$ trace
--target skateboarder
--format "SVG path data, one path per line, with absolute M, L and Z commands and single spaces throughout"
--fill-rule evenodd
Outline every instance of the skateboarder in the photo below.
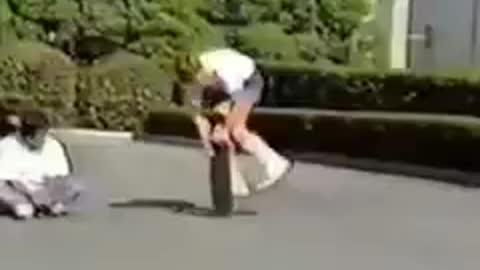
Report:
M 64 148 L 59 141 L 48 134 L 49 126 L 48 118 L 43 112 L 36 110 L 26 110 L 18 118 L 18 130 L 6 136 L 0 140 L 0 204 L 2 209 L 7 211 L 19 219 L 29 219 L 38 214 L 56 216 L 68 213 L 68 204 L 78 197 L 81 189 L 70 181 L 70 165 Z
M 176 69 L 180 77 L 190 85 L 192 95 L 200 98 L 194 98 L 195 105 L 203 107 L 220 105 L 220 109 L 226 115 L 225 130 L 216 130 L 215 137 L 229 140 L 231 145 L 236 144 L 255 157 L 263 167 L 265 173 L 262 179 L 256 184 L 250 184 L 245 181 L 239 171 L 235 159 L 232 159 L 232 191 L 235 196 L 247 196 L 254 192 L 263 190 L 271 186 L 281 179 L 292 168 L 292 162 L 275 151 L 259 136 L 247 128 L 247 121 L 253 107 L 260 99 L 264 83 L 263 79 L 256 67 L 256 63 L 250 57 L 230 48 L 222 48 L 204 52 L 197 55 L 188 54 L 178 58 Z M 208 153 L 212 154 L 209 136 L 210 125 L 207 119 L 200 113 L 194 116 L 194 121 L 198 127 L 201 139 Z

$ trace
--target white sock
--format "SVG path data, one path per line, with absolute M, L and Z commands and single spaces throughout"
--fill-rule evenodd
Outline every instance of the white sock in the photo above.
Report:
M 51 210 L 54 215 L 58 215 L 65 214 L 67 212 L 65 207 L 63 203 L 57 203 L 52 206 Z
M 249 191 L 247 183 L 239 168 L 238 163 L 237 157 L 232 153 L 230 156 L 230 171 L 231 181 L 232 191 L 234 195 L 241 196 L 247 196 L 249 195 Z
M 265 166 L 271 162 L 275 162 L 284 158 L 276 152 L 263 140 L 257 135 L 252 133 L 248 133 L 242 145 L 244 149 L 250 153 L 264 166 Z
M 25 203 L 21 204 L 19 204 L 14 206 L 15 215 L 21 218 L 29 218 L 33 216 L 34 214 L 34 209 L 32 205 Z

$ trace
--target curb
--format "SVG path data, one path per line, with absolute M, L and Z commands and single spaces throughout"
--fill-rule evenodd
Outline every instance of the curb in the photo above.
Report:
M 66 135 L 87 136 L 91 136 L 96 137 L 116 139 L 133 140 L 134 136 L 132 132 L 126 132 L 108 131 L 104 131 L 91 129 L 71 128 L 57 128 L 55 129 L 51 129 L 52 134 L 57 135 Z
M 473 188 L 480 188 L 480 173 L 476 172 L 466 172 L 457 170 L 453 168 L 441 168 L 429 167 L 421 165 L 391 161 L 383 161 L 365 158 L 354 158 L 338 154 L 314 153 L 297 152 L 286 150 L 281 152 L 293 159 L 304 163 L 319 164 L 326 166 L 353 169 L 368 172 L 419 178 L 420 180 L 441 182 L 449 184 L 453 184 Z M 197 140 L 190 138 L 174 136 L 152 135 L 143 135 L 137 139 L 147 143 L 157 143 L 183 147 L 200 148 L 202 147 L 201 143 Z
M 391 161 L 383 161 L 365 158 L 353 158 L 338 154 L 314 153 L 297 152 L 293 151 L 285 150 L 284 153 L 291 158 L 305 163 L 318 164 L 334 167 L 347 168 L 370 172 L 421 178 L 422 179 L 459 185 L 467 187 L 480 187 L 480 173 L 476 172 L 466 172 L 453 169 L 429 167 L 420 165 Z M 51 132 L 55 135 L 62 136 L 89 136 L 108 139 L 117 139 L 145 143 L 157 143 L 166 145 L 195 148 L 203 147 L 199 140 L 187 137 L 175 136 L 145 134 L 137 136 L 130 132 L 101 131 L 99 130 L 74 128 L 63 128 L 61 129 L 52 129 Z
M 157 135 L 143 134 L 144 135 L 137 136 L 134 140 L 138 142 L 151 143 L 156 143 L 172 145 L 177 146 L 187 147 L 198 148 L 202 148 L 202 146 L 201 141 L 190 138 L 177 136 Z
M 464 187 L 475 188 L 480 188 L 480 173 L 476 172 L 461 171 L 453 168 L 438 168 L 421 165 L 391 161 L 383 161 L 365 158 L 352 158 L 338 154 L 310 153 L 288 153 L 291 155 L 297 160 L 307 163 L 318 164 L 334 167 L 355 169 L 373 173 L 381 173 L 393 175 L 399 175 L 418 178 L 422 180 L 433 181 L 459 185 Z

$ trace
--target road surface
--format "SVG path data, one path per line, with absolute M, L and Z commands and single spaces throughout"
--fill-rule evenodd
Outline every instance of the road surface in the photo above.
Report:
M 162 145 L 88 139 L 69 142 L 77 176 L 85 180 L 91 191 L 81 211 L 66 219 L 42 220 L 20 223 L 4 218 L 0 219 L 0 269 L 25 270 L 90 270 L 197 269 L 234 270 L 241 269 L 304 270 L 321 269 L 344 270 L 356 269 L 381 270 L 425 270 L 480 269 L 480 191 L 411 178 L 385 175 L 299 163 L 286 182 L 271 191 L 240 203 L 242 207 L 256 208 L 260 215 L 219 219 L 177 214 L 158 208 L 110 208 L 107 203 L 111 199 L 181 199 L 205 206 L 210 205 L 206 164 L 199 149 Z

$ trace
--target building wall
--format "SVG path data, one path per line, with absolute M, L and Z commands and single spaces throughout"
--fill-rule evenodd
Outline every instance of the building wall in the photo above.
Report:
M 475 19 L 478 15 L 473 13 L 473 8 L 475 0 L 412 0 L 412 14 L 410 18 L 412 25 L 412 33 L 419 34 L 425 34 L 425 26 L 431 26 L 432 32 L 429 46 L 426 45 L 425 40 L 410 40 L 410 58 L 411 68 L 420 71 L 458 70 L 472 68 L 475 64 L 474 53 L 475 51 L 474 40 Z
M 398 69 L 410 68 L 417 71 L 460 70 L 480 67 L 480 13 L 479 0 L 378 0 L 376 17 L 375 21 L 379 39 L 376 51 L 376 56 L 379 68 Z M 429 24 L 433 30 L 431 37 L 431 44 L 425 41 L 425 27 Z

